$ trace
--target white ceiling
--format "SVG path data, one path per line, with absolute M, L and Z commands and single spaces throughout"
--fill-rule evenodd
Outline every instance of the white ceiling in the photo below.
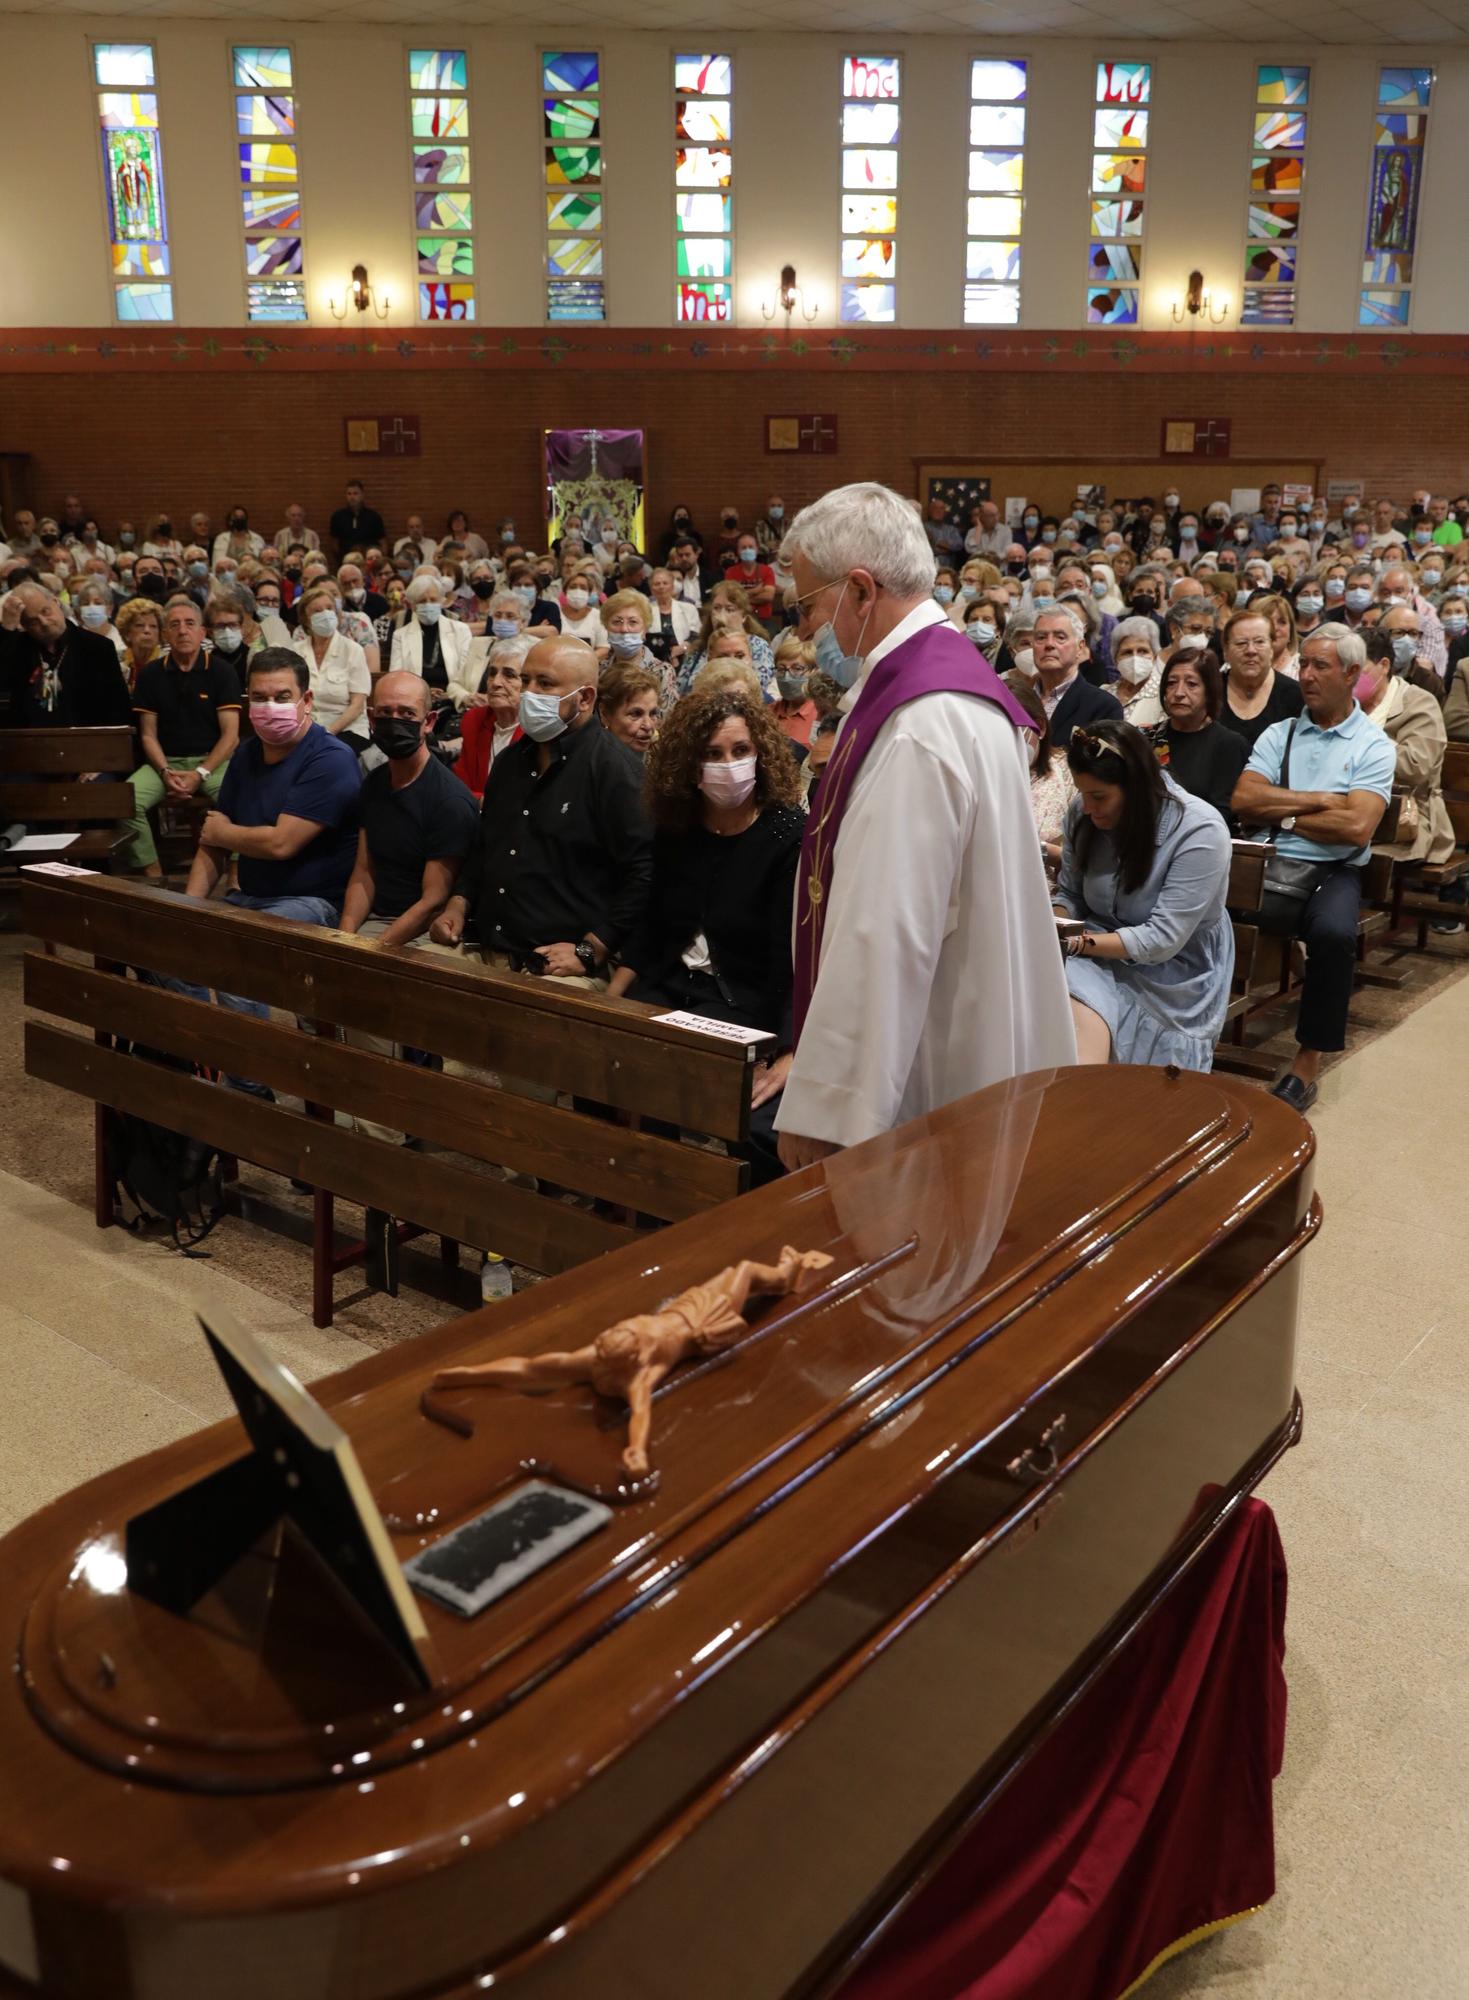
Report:
M 1284 9 L 1252 0 L 1136 0 L 1119 14 L 1115 0 L 920 0 L 910 9 L 893 0 L 601 0 L 550 0 L 535 29 L 543 40 L 565 28 L 658 31 L 683 38 L 707 30 L 964 34 L 1020 38 L 1151 39 L 1272 44 L 1286 38 L 1291 47 L 1347 44 L 1469 47 L 1469 4 L 1464 0 L 1394 0 L 1386 8 L 1366 0 L 1298 0 Z M 285 11 L 293 22 L 399 24 L 421 29 L 426 23 L 523 29 L 528 25 L 523 0 L 290 0 L 289 8 L 272 7 L 267 0 L 123 0 L 110 24 L 115 33 L 134 19 L 169 18 L 277 22 Z M 0 13 L 99 15 L 98 0 L 0 0 Z

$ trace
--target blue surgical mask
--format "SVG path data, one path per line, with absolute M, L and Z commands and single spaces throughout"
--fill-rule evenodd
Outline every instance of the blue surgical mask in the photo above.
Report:
M 1415 545 L 1426 546 L 1433 540 L 1432 530 L 1424 528 L 1414 529 L 1412 538 Z
M 813 638 L 817 669 L 845 689 L 853 686 L 862 671 L 863 657 L 860 653 L 850 655 L 844 654 L 834 632 L 834 623 L 829 621 L 818 629 Z M 849 584 L 849 579 L 843 585 L 833 612 L 833 618 L 840 609 Z M 866 627 L 865 620 L 858 642 L 859 646 Z
M 561 713 L 561 703 L 566 697 L 527 690 L 520 696 L 519 723 L 525 734 L 537 743 L 549 742 L 565 732 L 569 725 Z
M 1469 614 L 1461 613 L 1451 613 L 1443 616 L 1442 621 L 1443 630 L 1449 635 L 1457 637 L 1469 629 Z
M 972 601 L 978 596 L 979 586 L 972 582 L 965 582 L 960 584 L 960 595 L 966 603 Z
M 229 655 L 239 649 L 243 641 L 243 634 L 239 627 L 228 626 L 218 628 L 212 635 L 214 645 Z
M 208 574 L 208 566 L 206 562 L 200 560 L 188 563 L 188 573 L 197 576 L 204 576 Z
M 338 629 L 337 614 L 332 610 L 320 610 L 310 616 L 309 624 L 312 635 L 319 638 L 330 638 Z
M 1324 585 L 1324 590 L 1327 600 L 1339 601 L 1345 596 L 1345 581 L 1340 578 L 1328 578 Z
M 1046 529 L 1042 531 L 1041 540 L 1044 545 L 1053 545 L 1057 539 L 1057 531 L 1053 529 Z
M 1092 595 L 1099 600 L 1106 595 L 1108 587 L 1105 577 L 1094 577 L 1091 582 Z
M 772 504 L 768 509 L 767 517 L 773 524 L 783 521 L 785 512 L 783 504 Z
M 1357 611 L 1363 610 L 1372 602 L 1372 593 L 1370 588 L 1359 586 L 1346 590 L 1345 599 L 1348 608 Z
M 528 609 L 533 606 L 536 601 L 536 591 L 534 586 L 527 584 L 515 586 L 515 592 Z
M 1399 673 L 1404 672 L 1412 665 L 1419 648 L 1419 638 L 1415 635 L 1405 633 L 1393 635 L 1392 652 L 1394 669 Z
M 500 531 L 500 540 L 503 545 L 510 545 L 514 543 L 515 537 L 513 526 L 507 526 Z
M 639 633 L 627 633 L 617 632 L 607 634 L 609 649 L 617 657 L 623 659 L 635 658 L 642 652 L 644 644 L 643 634 Z
M 416 605 L 416 615 L 420 623 L 424 625 L 433 625 L 440 621 L 442 614 L 442 606 L 435 602 L 426 602 Z
M 1296 609 L 1300 614 L 1310 617 L 1319 614 L 1323 608 L 1323 599 L 1315 596 L 1302 595 L 1296 601 Z
M 518 621 L 512 618 L 496 618 L 491 621 L 492 634 L 497 638 L 507 639 L 516 637 L 520 631 L 520 626 Z
M 82 606 L 78 614 L 81 624 L 92 630 L 100 630 L 107 624 L 109 615 L 106 607 L 89 603 Z
M 1432 590 L 1437 588 L 1442 580 L 1442 570 L 1437 568 L 1425 568 L 1420 571 L 1420 579 L 1425 589 Z
M 953 586 L 946 584 L 940 584 L 934 586 L 933 595 L 935 600 L 943 606 L 952 603 L 954 595 Z
M 998 634 L 995 626 L 978 619 L 970 622 L 965 628 L 966 636 L 983 652 L 988 653 L 995 643 Z
M 1039 525 L 1039 516 L 1028 515 L 1024 517 L 1024 527 L 1027 532 L 1033 533 Z
M 1049 590 L 1044 591 L 1033 591 L 1031 602 L 1037 613 L 1053 605 L 1055 601 L 1054 597 Z

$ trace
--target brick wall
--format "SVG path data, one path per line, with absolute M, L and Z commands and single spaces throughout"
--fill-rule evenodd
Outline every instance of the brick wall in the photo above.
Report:
M 540 517 L 539 434 L 544 426 L 643 426 L 648 434 L 650 524 L 656 537 L 676 500 L 686 502 L 707 531 L 727 499 L 749 514 L 780 489 L 790 510 L 835 483 L 868 476 L 912 492 L 917 461 L 1060 458 L 1059 489 L 1092 459 L 1157 459 L 1162 419 L 1185 414 L 1232 418 L 1232 462 L 1258 466 L 1322 459 L 1324 478 L 1355 477 L 1402 498 L 1418 483 L 1455 494 L 1469 485 L 1469 454 L 1450 410 L 1462 389 L 1454 380 L 1221 375 L 1202 384 L 1180 376 L 932 372 L 762 373 L 757 365 L 744 374 L 622 370 L 519 374 L 405 370 L 384 381 L 349 370 L 264 376 L 116 373 L 103 380 L 0 374 L 0 450 L 30 454 L 30 499 L 49 510 L 74 488 L 106 525 L 166 503 L 178 524 L 199 505 L 220 520 L 229 504 L 242 500 L 256 525 L 274 530 L 284 501 L 299 497 L 322 528 L 351 471 L 360 472 L 391 528 L 413 507 L 431 524 L 461 504 L 479 527 L 508 510 L 526 533 Z M 423 456 L 407 460 L 346 458 L 341 419 L 367 410 L 413 413 L 422 423 Z M 820 458 L 765 452 L 766 413 L 835 413 L 840 449 Z M 1177 468 L 1185 504 L 1197 504 L 1233 484 L 1228 462 Z

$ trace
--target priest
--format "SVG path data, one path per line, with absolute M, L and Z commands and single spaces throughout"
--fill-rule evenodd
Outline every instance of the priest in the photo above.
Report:
M 792 1171 L 1002 1079 L 1076 1061 L 1070 1006 L 1029 795 L 1027 717 L 989 665 L 933 598 L 935 558 L 913 505 L 882 485 L 859 482 L 834 490 L 798 513 L 781 546 L 781 560 L 793 574 L 802 637 L 814 641 L 818 669 L 845 686 L 842 723 L 807 825 L 797 883 L 794 929 L 794 1059 L 776 1120 L 781 1160 Z

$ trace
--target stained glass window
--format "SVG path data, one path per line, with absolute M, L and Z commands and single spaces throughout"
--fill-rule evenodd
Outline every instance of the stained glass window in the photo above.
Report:
M 1252 147 L 1240 322 L 1244 326 L 1292 326 L 1296 310 L 1296 239 L 1299 232 L 1311 71 L 1304 67 L 1260 65 L 1252 117 Z
M 546 316 L 548 321 L 605 321 L 605 172 L 599 54 L 594 51 L 542 51 L 541 82 L 546 208 Z
M 963 303 L 966 325 L 1015 325 L 1020 313 L 1021 241 L 1024 208 L 1023 179 L 1027 78 L 1025 61 L 981 59 L 971 62 L 967 235 Z
M 231 51 L 231 75 L 234 88 L 236 157 L 242 209 L 247 317 L 253 321 L 304 322 L 310 318 L 305 279 L 297 144 L 297 100 L 294 93 L 292 49 L 280 46 L 235 45 Z
M 1102 61 L 1096 65 L 1088 266 L 1087 321 L 1094 324 L 1133 325 L 1139 322 L 1146 212 L 1146 165 L 1151 99 L 1151 65 L 1144 63 Z
M 842 64 L 842 141 L 840 273 L 840 318 L 845 322 L 890 323 L 896 320 L 897 195 L 899 174 L 901 59 L 896 56 L 846 56 Z
M 675 315 L 679 323 L 734 321 L 734 279 L 732 223 L 733 145 L 733 62 L 728 54 L 678 53 L 674 58 Z
M 1432 68 L 1383 67 L 1380 71 L 1375 115 L 1358 321 L 1362 327 L 1405 327 L 1409 324 L 1417 222 L 1430 99 L 1434 80 Z
M 109 238 L 109 256 L 115 316 L 121 321 L 172 321 L 174 315 L 154 50 L 152 43 L 94 43 L 92 49 Z
M 408 52 L 408 68 L 418 319 L 422 322 L 475 320 L 475 249 L 473 233 L 472 153 L 469 141 L 470 84 L 466 51 L 457 49 L 413 49 Z

